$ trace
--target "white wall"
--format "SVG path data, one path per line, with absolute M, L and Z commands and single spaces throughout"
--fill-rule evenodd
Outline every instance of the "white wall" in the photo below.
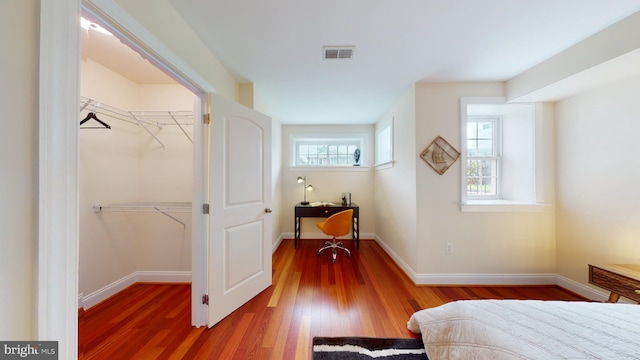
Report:
M 374 190 L 375 196 L 375 232 L 379 239 L 385 244 L 410 267 L 415 269 L 417 261 L 416 248 L 416 237 L 417 219 L 416 214 L 417 200 L 415 196 L 416 192 L 416 182 L 415 141 L 416 135 L 415 86 L 411 86 L 395 103 L 387 113 L 382 117 L 381 122 L 385 122 L 392 117 L 394 123 L 393 128 L 394 163 L 392 168 L 378 169 L 375 172 Z
M 555 274 L 555 233 L 553 208 L 549 207 L 538 213 L 469 213 L 460 211 L 460 180 L 462 165 L 459 160 L 451 166 L 445 174 L 439 176 L 418 156 L 437 135 L 443 136 L 455 148 L 460 149 L 460 97 L 489 97 L 504 96 L 503 83 L 460 83 L 416 84 L 416 147 L 413 154 L 416 163 L 417 238 L 417 259 L 416 272 L 427 279 L 463 283 L 473 283 L 474 279 L 464 274 Z M 454 254 L 445 255 L 446 242 L 454 243 Z M 553 157 L 545 158 L 545 167 L 553 170 Z M 440 276 L 458 274 L 464 275 L 452 281 Z M 554 140 L 547 139 L 551 147 Z M 551 176 L 552 171 L 546 171 L 547 176 Z M 548 198 L 548 203 L 552 203 L 554 198 Z
M 373 167 L 369 166 L 351 167 L 347 169 L 331 170 L 314 168 L 306 169 L 301 167 L 289 168 L 290 134 L 367 134 L 369 138 L 367 149 L 368 161 L 372 161 L 374 131 L 374 127 L 367 125 L 345 126 L 305 126 L 283 125 L 282 130 L 282 215 L 280 226 L 282 232 L 293 235 L 294 215 L 294 206 L 303 200 L 303 185 L 296 182 L 297 176 L 307 176 L 307 184 L 313 185 L 313 191 L 307 192 L 307 200 L 311 202 L 318 201 L 325 201 L 341 203 L 341 192 L 351 192 L 353 202 L 359 206 L 360 234 L 373 233 L 375 226 L 374 217 L 375 207 L 374 200 Z M 301 238 L 327 238 L 315 225 L 318 219 L 303 218 L 301 223 L 302 229 Z
M 0 107 L 3 113 L 2 125 L 4 129 L 0 133 L 0 213 L 0 228 L 3 232 L 0 242 L 0 310 L 0 340 L 35 340 L 36 330 L 36 312 L 35 293 L 37 270 L 37 173 L 38 143 L 37 82 L 37 70 L 39 27 L 39 0 L 10 0 L 0 2 L 0 40 L 6 51 L 0 58 Z
M 637 204 L 640 197 L 640 169 L 637 165 L 638 137 L 640 133 L 640 108 L 637 103 L 640 98 L 640 77 L 636 76 L 558 102 L 556 106 L 558 159 L 557 164 L 557 210 L 558 274 L 583 284 L 588 284 L 588 263 L 640 263 L 640 209 Z
M 79 292 L 87 296 L 137 271 L 189 271 L 191 267 L 191 214 L 170 214 L 187 225 L 181 224 L 159 213 L 115 212 L 95 212 L 91 206 L 146 201 L 160 201 L 187 202 L 191 201 L 193 145 L 177 126 L 166 126 L 160 130 L 152 126 L 148 128 L 165 144 L 164 149 L 142 127 L 115 119 L 108 114 L 90 106 L 81 114 L 95 110 L 99 118 L 112 126 L 111 130 L 84 129 L 80 131 L 80 255 Z M 92 61 L 82 61 L 81 84 L 81 94 L 98 102 L 124 110 L 193 110 L 194 95 L 179 85 L 138 85 Z M 183 127 L 193 140 L 193 126 Z

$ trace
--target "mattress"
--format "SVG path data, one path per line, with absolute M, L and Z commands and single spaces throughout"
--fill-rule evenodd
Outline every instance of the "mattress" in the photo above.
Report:
M 524 300 L 468 300 L 449 303 L 434 308 L 422 310 L 413 314 L 408 322 L 408 330 L 421 334 L 429 360 L 450 359 L 594 359 L 640 359 L 640 305 L 615 303 L 575 302 Z

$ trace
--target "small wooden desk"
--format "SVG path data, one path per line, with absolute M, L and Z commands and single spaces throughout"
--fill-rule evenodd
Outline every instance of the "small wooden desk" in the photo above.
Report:
M 356 244 L 356 249 L 359 249 L 359 208 L 357 204 L 353 203 L 350 205 L 333 205 L 319 206 L 303 205 L 299 203 L 295 206 L 294 239 L 294 248 L 297 248 L 297 244 L 300 239 L 301 227 L 301 218 L 305 217 L 324 218 L 328 217 L 336 213 L 353 208 L 352 231 L 352 237 Z
M 611 292 L 607 302 L 616 303 L 621 295 L 635 301 L 640 302 L 640 264 L 603 264 L 593 265 L 589 264 L 589 283 L 593 284 Z

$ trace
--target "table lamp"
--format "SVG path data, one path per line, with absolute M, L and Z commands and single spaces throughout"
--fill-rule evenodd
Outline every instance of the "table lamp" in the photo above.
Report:
M 297 178 L 297 182 L 300 183 L 304 183 L 303 188 L 303 200 L 301 203 L 301 205 L 308 205 L 309 203 L 306 198 L 306 191 L 311 191 L 313 190 L 313 186 L 311 185 L 307 185 L 306 182 L 306 176 L 300 176 Z

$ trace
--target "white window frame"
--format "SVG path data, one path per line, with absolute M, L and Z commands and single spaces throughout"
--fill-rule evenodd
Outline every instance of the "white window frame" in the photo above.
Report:
M 463 164 L 465 181 L 465 191 L 468 200 L 493 200 L 502 199 L 502 150 L 501 146 L 502 134 L 501 130 L 502 124 L 502 117 L 497 115 L 472 115 L 467 117 L 465 124 L 465 133 L 467 137 L 464 138 L 465 144 L 465 150 L 466 158 Z M 467 175 L 467 162 L 470 160 L 484 160 L 487 159 L 494 161 L 496 169 L 494 175 L 496 179 L 495 184 L 497 188 L 495 194 L 484 195 L 478 194 L 471 194 L 467 191 L 467 187 L 469 178 Z M 469 122 L 481 122 L 479 121 L 493 123 L 492 139 L 493 143 L 493 153 L 490 155 L 481 155 L 469 156 L 466 146 L 469 139 L 466 133 L 467 126 Z
M 289 166 L 292 168 L 317 169 L 336 169 L 349 170 L 353 169 L 366 168 L 368 159 L 367 148 L 368 136 L 365 134 L 290 134 Z M 306 143 L 310 144 L 325 143 L 331 145 L 342 145 L 346 143 L 356 143 L 360 152 L 359 166 L 354 166 L 352 161 L 348 164 L 317 164 L 307 165 L 298 163 L 298 150 L 300 145 Z
M 532 106 L 533 110 L 531 141 L 532 146 L 531 153 L 531 189 L 525 188 L 531 196 L 509 198 L 503 194 L 501 198 L 490 199 L 486 198 L 480 199 L 467 195 L 467 176 L 466 168 L 468 153 L 466 141 L 467 137 L 468 105 L 489 105 L 504 106 L 508 105 L 504 97 L 471 97 L 460 99 L 460 105 L 461 153 L 461 161 L 464 167 L 460 177 L 461 191 L 461 211 L 466 212 L 540 212 L 548 205 L 544 204 L 543 147 L 543 128 L 542 105 L 538 103 L 532 104 L 520 104 Z M 501 157 L 506 157 L 505 141 L 504 136 L 506 123 L 504 119 L 500 127 L 500 141 Z M 500 189 L 504 189 L 505 176 L 511 176 L 503 170 L 500 170 L 502 180 L 498 185 Z

